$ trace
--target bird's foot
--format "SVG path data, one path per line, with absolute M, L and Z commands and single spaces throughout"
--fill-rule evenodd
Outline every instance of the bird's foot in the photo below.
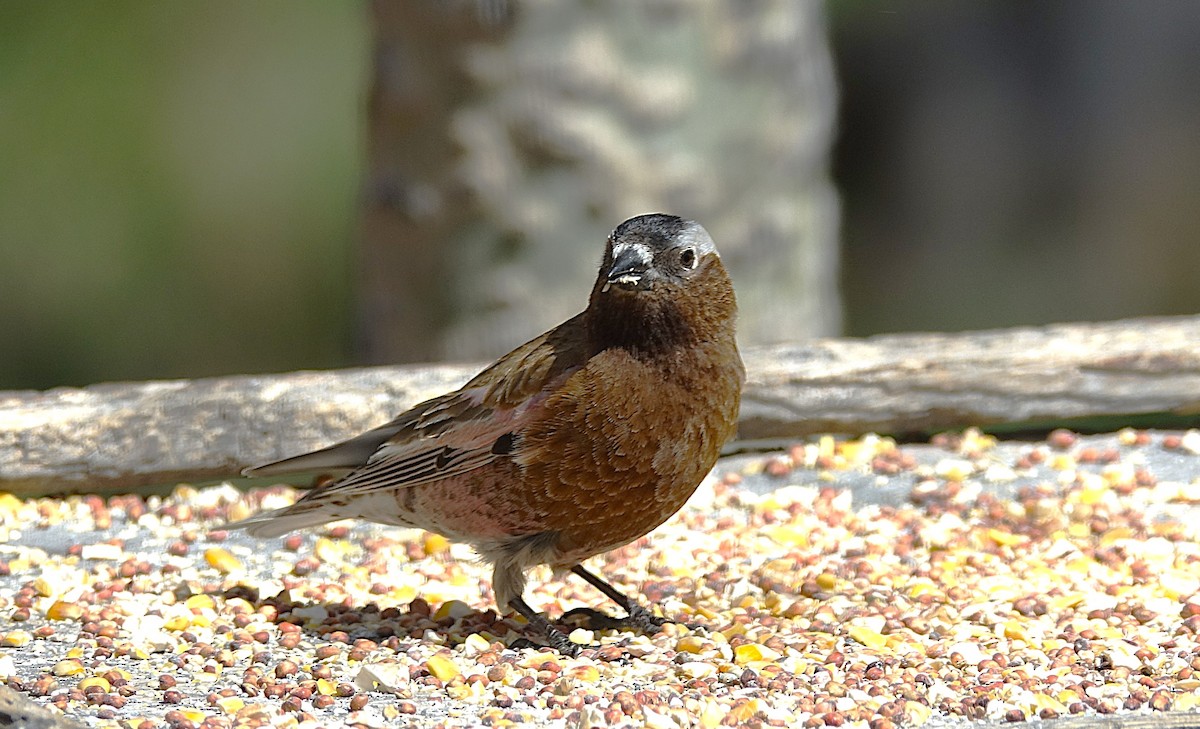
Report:
M 681 623 L 654 615 L 649 609 L 634 601 L 627 599 L 617 591 L 577 566 L 574 571 L 585 576 L 590 582 L 604 584 L 605 592 L 624 607 L 627 613 L 626 617 L 615 617 L 589 607 L 576 608 L 563 614 L 559 621 L 574 629 L 582 628 L 591 631 L 616 630 L 633 630 L 645 635 L 653 635 L 661 631 L 663 625 L 670 623 L 682 625 L 690 630 L 704 630 L 704 626 Z M 534 610 L 519 597 L 508 602 L 511 608 L 526 618 L 530 627 L 544 638 L 548 646 L 568 657 L 576 657 L 584 650 L 595 650 L 601 660 L 618 660 L 631 657 L 630 651 L 621 645 L 611 644 L 604 645 L 575 643 L 541 614 Z M 545 647 L 526 638 L 521 638 L 509 645 L 514 650 Z
M 600 630 L 634 630 L 646 635 L 653 635 L 659 632 L 663 625 L 676 622 L 656 615 L 646 608 L 636 603 L 632 603 L 626 617 L 615 617 L 589 607 L 582 607 L 573 609 L 564 614 L 561 620 L 573 626 L 595 631 Z M 684 624 L 690 629 L 697 627 Z
M 628 597 L 606 581 L 577 564 L 571 568 L 571 571 L 599 590 L 627 612 L 625 618 L 616 618 L 590 608 L 578 608 L 567 612 L 562 618 L 569 620 L 581 620 L 580 626 L 594 630 L 617 629 L 632 629 L 647 635 L 652 635 L 660 631 L 661 627 L 668 623 L 680 624 L 692 630 L 702 630 L 703 626 L 682 623 L 657 616 L 637 601 Z
M 540 613 L 532 610 L 522 599 L 518 598 L 509 603 L 515 610 L 526 618 L 530 627 L 546 640 L 546 644 L 562 655 L 573 658 L 578 656 L 582 650 L 590 648 L 599 650 L 600 645 L 585 645 L 576 643 L 570 640 L 568 636 L 556 628 Z M 526 648 L 540 648 L 544 646 L 525 638 L 519 638 L 509 646 L 515 650 Z
M 607 663 L 627 664 L 634 658 L 644 656 L 647 651 L 628 645 L 626 641 L 609 644 L 577 644 L 567 640 L 561 640 L 551 637 L 547 637 L 547 643 L 543 644 L 527 638 L 520 638 L 510 643 L 509 648 L 513 650 L 533 649 L 538 650 L 548 647 L 552 648 L 565 657 L 573 658 L 588 654 L 595 660 Z M 566 638 L 560 633 L 560 638 Z

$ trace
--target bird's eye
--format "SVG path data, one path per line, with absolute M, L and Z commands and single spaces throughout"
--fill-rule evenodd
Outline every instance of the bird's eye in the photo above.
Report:
M 696 253 L 693 248 L 685 248 L 680 253 L 679 258 L 681 265 L 686 269 L 692 269 L 696 266 L 697 260 Z

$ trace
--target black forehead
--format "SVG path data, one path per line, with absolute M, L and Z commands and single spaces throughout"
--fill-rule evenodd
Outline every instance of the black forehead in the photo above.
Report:
M 682 230 L 687 227 L 689 221 L 677 216 L 662 214 L 648 214 L 629 219 L 622 223 L 612 232 L 612 241 L 641 242 L 651 244 L 659 247 L 671 243 Z

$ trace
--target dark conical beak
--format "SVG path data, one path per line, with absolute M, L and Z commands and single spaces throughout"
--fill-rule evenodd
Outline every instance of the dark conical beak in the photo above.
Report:
M 613 262 L 607 274 L 604 290 L 614 285 L 624 288 L 640 288 L 645 280 L 653 260 L 651 251 L 644 244 L 617 243 L 613 249 Z

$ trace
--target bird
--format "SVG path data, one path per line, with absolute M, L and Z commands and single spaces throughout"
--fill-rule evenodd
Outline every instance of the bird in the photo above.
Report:
M 270 476 L 323 469 L 350 469 L 344 476 L 306 493 L 293 504 L 228 525 L 261 539 L 348 518 L 422 529 L 468 545 L 492 568 L 492 591 L 498 607 L 518 613 L 553 649 L 576 656 L 581 649 L 524 600 L 527 570 L 548 564 L 555 574 L 575 573 L 626 612 L 618 618 L 587 607 L 564 614 L 584 618 L 589 626 L 657 632 L 667 621 L 581 565 L 584 560 L 629 544 L 661 525 L 682 507 L 714 465 L 724 444 L 735 435 L 745 371 L 736 341 L 736 300 L 731 280 L 710 235 L 699 223 L 659 212 L 628 219 L 615 228 L 606 241 L 602 262 L 584 311 L 499 358 L 458 390 L 421 402 L 389 422 L 342 443 L 243 471 L 246 476 Z

